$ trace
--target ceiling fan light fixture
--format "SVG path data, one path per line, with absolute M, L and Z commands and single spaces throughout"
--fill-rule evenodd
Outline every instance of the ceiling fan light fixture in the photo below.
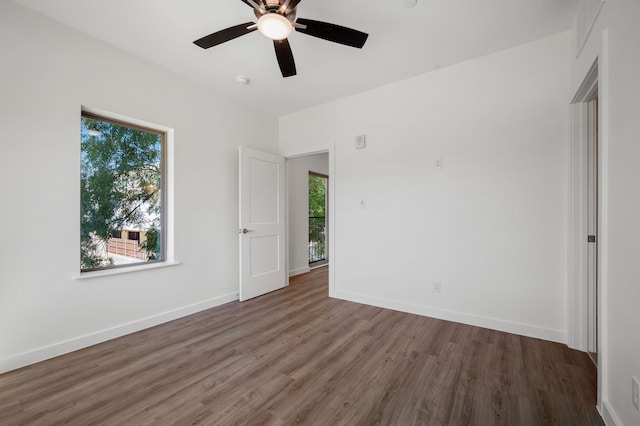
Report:
M 261 16 L 258 21 L 258 28 L 259 32 L 269 39 L 276 40 L 284 40 L 291 34 L 293 27 L 290 21 L 284 16 L 274 12 L 270 13 L 267 13 Z
M 297 18 L 297 8 L 302 0 L 240 0 L 245 4 L 251 7 L 258 22 L 250 21 L 214 32 L 193 42 L 197 46 L 203 49 L 207 49 L 251 33 L 257 30 L 272 42 L 279 68 L 284 78 L 295 76 L 297 72 L 292 50 L 288 39 L 294 28 L 297 32 L 339 44 L 361 49 L 367 40 L 368 34 L 354 29 L 326 22 L 307 19 Z

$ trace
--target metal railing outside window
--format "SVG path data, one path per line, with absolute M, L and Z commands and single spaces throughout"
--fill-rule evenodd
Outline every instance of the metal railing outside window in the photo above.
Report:
M 325 261 L 326 259 L 326 217 L 309 217 L 309 264 Z

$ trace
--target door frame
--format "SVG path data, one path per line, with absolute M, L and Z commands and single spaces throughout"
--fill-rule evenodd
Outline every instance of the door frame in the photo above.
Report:
M 600 128 L 594 121 L 592 103 L 598 96 L 599 91 L 598 78 L 598 61 L 596 60 L 590 69 L 572 101 L 571 108 L 571 126 L 572 134 L 570 150 L 571 154 L 570 173 L 571 183 L 569 233 L 569 264 L 570 284 L 569 331 L 568 342 L 569 346 L 583 351 L 588 351 L 592 328 L 590 324 L 597 312 L 593 312 L 590 303 L 591 295 L 588 290 L 589 272 L 590 263 L 589 258 L 589 244 L 586 239 L 589 232 L 589 212 L 590 184 L 589 180 L 590 166 L 589 161 L 591 153 L 589 149 L 594 127 Z M 600 192 L 600 175 L 596 187 L 596 194 Z M 598 263 L 599 256 L 596 252 L 596 270 L 600 270 Z M 599 162 L 599 152 L 595 152 Z M 600 169 L 600 164 L 596 164 L 596 169 Z M 597 274 L 594 281 L 599 282 Z M 599 200 L 596 209 L 599 211 Z M 600 150 L 599 145 L 596 149 Z
M 328 289 L 329 297 L 334 297 L 336 291 L 335 286 L 336 250 L 336 241 L 335 198 L 335 184 L 336 180 L 335 163 L 335 144 L 332 143 L 324 146 L 320 146 L 317 150 L 288 153 L 283 153 L 286 161 L 297 158 L 309 156 L 317 154 L 328 153 L 328 168 L 329 174 L 328 184 L 327 211 L 326 216 L 328 231 L 327 239 L 328 263 L 329 288 Z M 289 254 L 289 232 L 287 227 L 287 246 L 286 269 L 288 272 L 290 263 Z M 290 199 L 289 198 L 289 185 L 287 185 L 285 190 L 286 196 L 286 205 L 285 210 L 289 212 Z M 287 280 L 289 279 L 287 273 Z
M 588 253 L 586 240 L 588 231 L 587 201 L 588 183 L 588 139 L 591 123 L 589 104 L 598 94 L 598 63 L 596 59 L 572 101 L 571 106 L 570 182 L 569 249 L 569 314 L 568 345 L 573 348 L 586 351 L 588 346 L 588 326 L 589 318 L 588 295 L 585 285 L 587 281 Z
M 606 328 L 607 296 L 608 194 L 608 114 L 608 64 L 607 36 L 603 33 L 603 48 L 602 55 L 596 58 L 571 102 L 570 109 L 571 136 L 569 150 L 569 210 L 567 227 L 568 231 L 568 302 L 567 345 L 572 348 L 587 352 L 588 314 L 588 301 L 585 283 L 588 264 L 586 243 L 587 233 L 587 201 L 586 197 L 587 181 L 587 157 L 588 127 L 590 123 L 588 103 L 597 96 L 599 109 L 598 118 L 598 139 L 597 166 L 598 170 L 597 189 L 598 194 L 597 217 L 598 240 L 597 251 L 597 315 L 598 319 L 597 328 L 598 341 L 597 345 L 598 387 L 597 406 L 599 412 L 603 414 L 603 383 L 607 376 L 607 337 Z

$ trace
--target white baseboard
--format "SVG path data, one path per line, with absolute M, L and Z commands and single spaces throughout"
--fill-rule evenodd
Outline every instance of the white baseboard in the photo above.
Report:
M 324 263 L 311 267 L 310 266 L 310 270 L 314 270 L 322 268 L 329 267 L 329 263 L 327 262 L 328 263 Z
M 308 266 L 304 266 L 306 267 L 303 267 L 292 270 L 289 271 L 289 277 L 290 277 L 306 273 L 310 272 L 310 267 Z
M 606 426 L 622 426 L 623 424 L 619 419 L 614 410 L 609 405 L 608 401 L 603 400 L 603 408 L 601 413 L 600 413 Z
M 566 331 L 550 329 L 515 322 L 445 310 L 393 300 L 373 297 L 342 291 L 336 291 L 331 297 L 408 313 L 430 317 L 479 327 L 521 335 L 565 344 L 567 336 Z
M 234 292 L 183 307 L 172 310 L 99 331 L 60 342 L 0 360 L 0 374 L 65 354 L 119 337 L 139 331 L 227 303 L 238 300 L 238 293 Z

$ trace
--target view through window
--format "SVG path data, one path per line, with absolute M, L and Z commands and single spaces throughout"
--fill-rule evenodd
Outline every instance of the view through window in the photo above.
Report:
M 309 194 L 309 265 L 318 265 L 326 263 L 327 259 L 326 234 L 326 208 L 327 186 L 328 177 L 314 172 L 309 172 L 308 184 Z
M 83 272 L 165 260 L 164 214 L 163 189 L 165 133 L 83 112 L 81 124 L 81 268 Z

